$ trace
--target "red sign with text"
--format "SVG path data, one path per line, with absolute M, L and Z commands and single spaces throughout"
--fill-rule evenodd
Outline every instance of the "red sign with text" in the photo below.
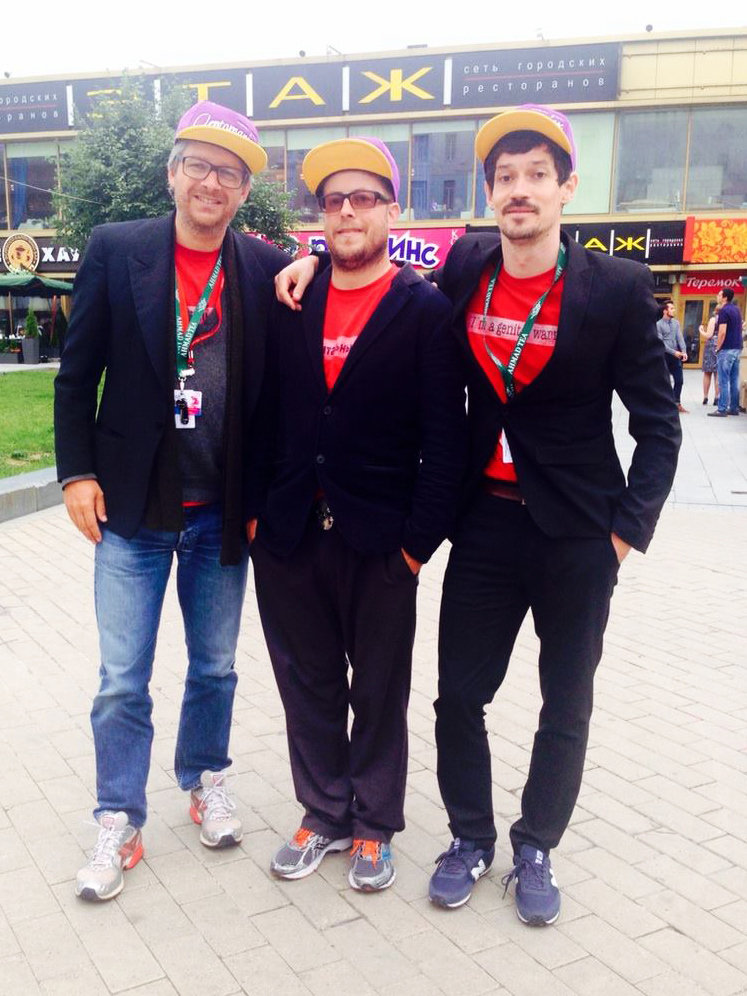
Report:
M 725 273 L 689 273 L 680 284 L 680 293 L 692 295 L 715 296 L 721 289 L 728 287 L 732 289 L 735 295 L 743 293 L 745 289 L 740 280 L 740 274 L 732 272 Z
M 465 233 L 465 227 L 450 227 L 448 228 L 421 228 L 391 229 L 389 236 L 389 249 L 392 262 L 410 263 L 414 268 L 434 269 L 443 265 L 451 247 L 458 238 Z M 326 250 L 326 244 L 323 231 L 302 231 L 293 233 L 294 237 L 302 244 L 317 250 Z

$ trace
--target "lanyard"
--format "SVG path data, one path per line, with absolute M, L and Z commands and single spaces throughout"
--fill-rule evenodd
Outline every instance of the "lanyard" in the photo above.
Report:
M 185 333 L 181 316 L 178 286 L 178 275 L 175 274 L 176 347 L 177 377 L 183 390 L 184 379 L 195 372 L 188 360 L 191 345 L 200 322 L 218 278 L 222 264 L 222 251 L 218 256 L 216 263 L 191 317 Z
M 551 285 L 539 298 L 532 307 L 521 331 L 507 364 L 503 364 L 491 350 L 485 334 L 483 339 L 487 353 L 500 372 L 505 387 L 507 399 L 511 400 L 515 393 L 515 385 L 514 372 L 537 317 L 546 299 L 560 278 L 564 271 L 566 265 L 567 249 L 561 240 L 553 279 Z M 499 260 L 487 288 L 482 319 L 482 330 L 486 328 L 488 311 L 501 266 L 501 261 Z

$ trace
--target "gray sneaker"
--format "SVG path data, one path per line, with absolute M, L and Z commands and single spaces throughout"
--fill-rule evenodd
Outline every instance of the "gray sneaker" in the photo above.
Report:
M 378 891 L 389 887 L 395 881 L 396 873 L 391 857 L 391 851 L 388 843 L 374 840 L 356 839 L 353 843 L 350 859 L 349 884 L 355 889 L 361 891 Z
M 352 844 L 352 837 L 336 839 L 328 838 L 302 826 L 292 838 L 277 851 L 271 861 L 270 868 L 272 873 L 278 877 L 291 880 L 305 877 L 313 873 L 327 853 L 347 850 Z
M 143 856 L 142 832 L 128 824 L 128 815 L 124 812 L 113 812 L 107 811 L 100 814 L 98 818 L 99 834 L 89 862 L 77 872 L 75 891 L 77 897 L 90 901 L 105 901 L 113 898 L 122 891 L 124 882 L 123 872 L 138 863 Z
M 212 848 L 222 848 L 236 845 L 241 841 L 243 834 L 242 822 L 234 815 L 236 806 L 229 794 L 225 783 L 226 777 L 225 772 L 204 771 L 201 776 L 201 786 L 191 791 L 190 816 L 195 823 L 201 826 L 200 840 L 203 845 Z

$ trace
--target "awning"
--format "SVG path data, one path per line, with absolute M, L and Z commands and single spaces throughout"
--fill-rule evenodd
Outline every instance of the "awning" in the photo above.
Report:
M 0 294 L 9 293 L 13 295 L 51 297 L 62 294 L 68 294 L 72 292 L 74 286 L 71 282 L 45 277 L 35 273 L 27 272 L 10 272 L 0 274 Z

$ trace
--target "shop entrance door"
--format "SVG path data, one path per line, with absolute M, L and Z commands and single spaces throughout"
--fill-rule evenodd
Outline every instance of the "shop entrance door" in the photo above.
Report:
M 685 341 L 688 358 L 684 366 L 699 366 L 701 361 L 703 342 L 699 334 L 700 325 L 706 325 L 715 308 L 715 298 L 699 297 L 681 297 L 682 315 L 682 330 Z

